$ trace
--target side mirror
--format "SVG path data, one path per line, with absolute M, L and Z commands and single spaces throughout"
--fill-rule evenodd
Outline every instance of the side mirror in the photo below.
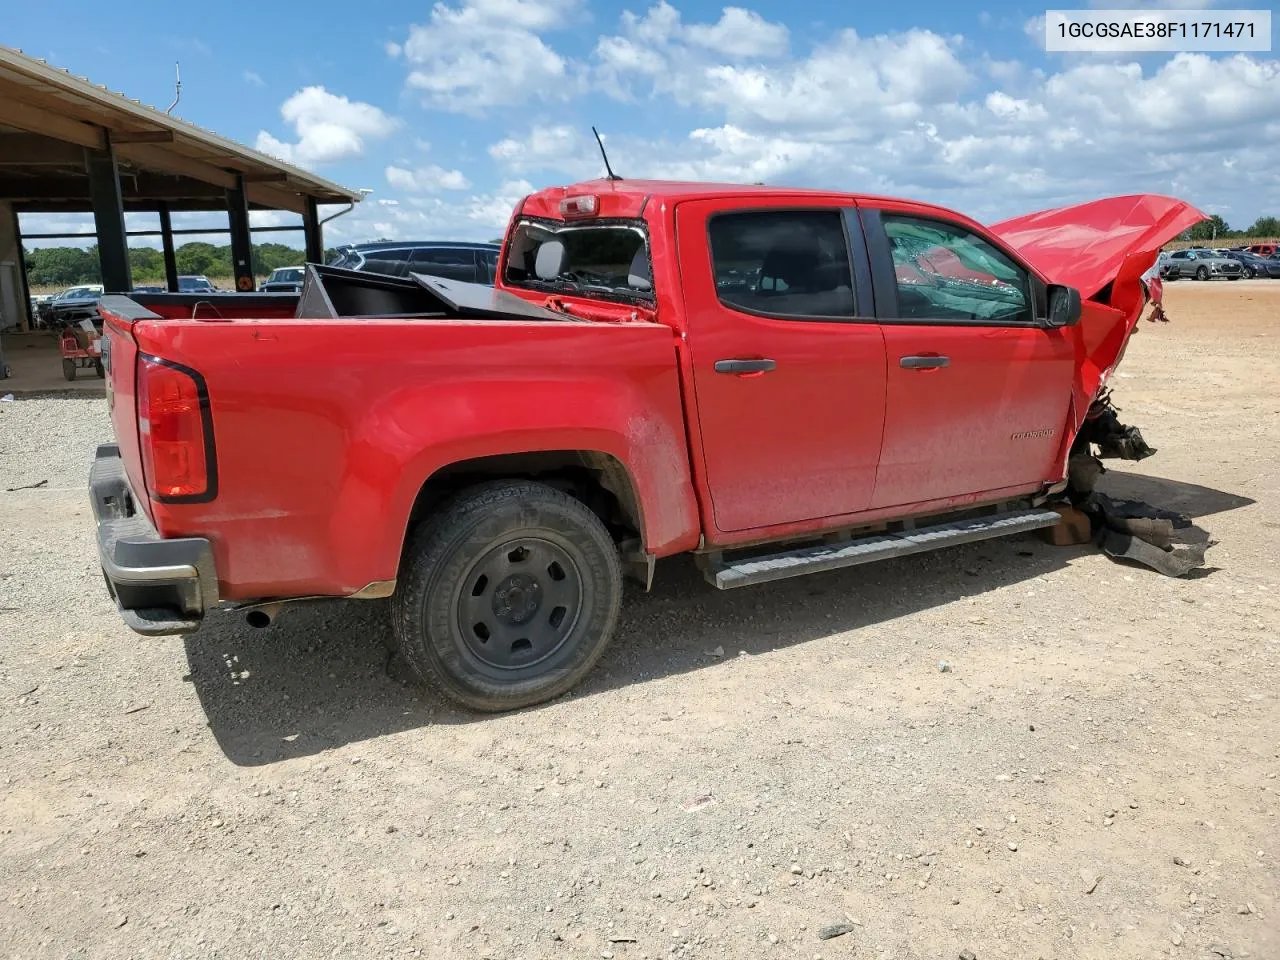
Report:
M 1043 324 L 1049 328 L 1058 328 L 1076 325 L 1080 321 L 1082 310 L 1080 291 L 1072 286 L 1052 284 L 1048 286 L 1048 314 Z

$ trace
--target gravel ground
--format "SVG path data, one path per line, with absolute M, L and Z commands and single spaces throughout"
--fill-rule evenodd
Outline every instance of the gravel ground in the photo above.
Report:
M 577 692 L 541 708 L 492 718 L 463 713 L 420 692 L 386 656 L 386 605 L 333 602 L 295 611 L 258 633 L 226 616 L 189 639 L 141 639 L 122 627 L 101 585 L 84 482 L 94 445 L 110 437 L 103 402 L 67 398 L 0 403 L 0 489 L 48 480 L 42 488 L 0 494 L 0 952 L 12 957 L 722 957 L 1063 958 L 1280 957 L 1280 754 L 1277 506 L 1280 502 L 1280 284 L 1171 285 L 1169 326 L 1144 325 L 1115 384 L 1124 420 L 1140 424 L 1160 455 L 1107 476 L 1110 489 L 1188 512 L 1218 540 L 1204 576 L 1180 581 L 1114 563 L 1086 548 L 1053 548 L 1027 536 L 726 594 L 713 592 L 684 559 L 660 563 L 655 592 L 628 596 L 620 637 Z

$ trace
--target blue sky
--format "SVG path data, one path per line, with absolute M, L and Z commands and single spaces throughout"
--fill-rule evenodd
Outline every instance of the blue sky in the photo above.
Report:
M 594 123 L 606 134 L 615 168 L 626 175 L 762 181 L 904 195 L 942 203 L 987 220 L 1102 195 L 1143 191 L 1179 195 L 1241 227 L 1263 213 L 1280 213 L 1280 67 L 1275 54 L 1046 55 L 1035 19 L 1044 9 L 1017 3 L 839 3 L 828 0 L 762 0 L 737 6 L 703 2 L 600 2 L 596 0 L 445 0 L 433 3 L 316 1 L 303 6 L 225 1 L 215 6 L 131 1 L 127 8 L 65 0 L 10 10 L 0 31 L 0 41 L 162 109 L 172 97 L 174 60 L 181 61 L 183 91 L 178 116 L 372 194 L 360 208 L 326 228 L 329 244 L 377 237 L 486 239 L 498 236 L 514 201 L 533 187 L 594 176 L 600 168 L 588 127 Z

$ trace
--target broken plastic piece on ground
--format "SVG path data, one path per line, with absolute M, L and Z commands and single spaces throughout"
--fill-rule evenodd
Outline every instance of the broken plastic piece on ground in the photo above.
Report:
M 1205 551 L 1214 543 L 1203 530 L 1195 526 L 1189 518 L 1175 512 L 1164 510 L 1134 500 L 1116 500 L 1095 491 L 1082 506 L 1102 532 L 1101 545 L 1103 551 L 1113 558 L 1135 561 L 1167 576 L 1182 577 L 1205 565 Z
M 1206 548 L 1211 544 L 1189 544 L 1167 549 L 1162 548 L 1133 535 L 1106 530 L 1101 547 L 1110 557 L 1135 561 L 1169 577 L 1184 577 L 1193 570 L 1204 566 Z

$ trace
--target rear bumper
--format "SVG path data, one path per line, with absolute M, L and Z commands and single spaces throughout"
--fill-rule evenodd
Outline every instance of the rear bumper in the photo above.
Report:
M 90 475 L 91 500 L 96 520 L 99 558 L 107 585 L 127 625 L 140 634 L 155 636 L 194 632 L 206 612 L 218 603 L 218 587 L 211 544 L 206 538 L 162 539 L 137 505 L 126 476 L 117 445 L 103 445 L 98 447 Z

